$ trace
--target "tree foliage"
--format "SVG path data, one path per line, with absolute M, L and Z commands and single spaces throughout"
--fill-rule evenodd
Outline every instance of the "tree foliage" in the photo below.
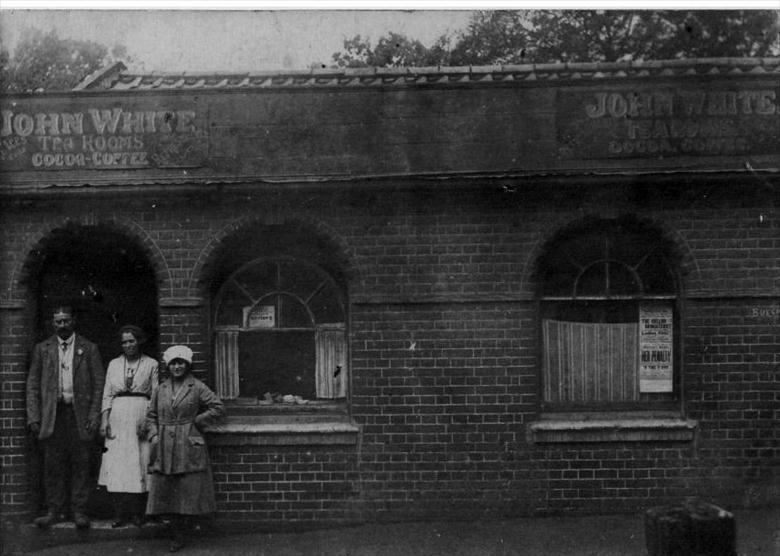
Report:
M 747 57 L 771 55 L 780 45 L 777 25 L 778 19 L 777 11 L 724 11 L 720 10 L 690 11 L 584 11 L 566 10 L 558 12 L 543 11 L 533 14 L 528 35 L 528 50 L 534 61 L 569 61 L 573 62 L 695 58 L 710 57 Z
M 528 12 L 496 10 L 498 11 L 479 11 L 472 16 L 465 30 L 459 33 L 455 39 L 448 65 L 479 65 L 502 64 L 517 64 L 526 63 L 526 50 L 528 27 L 530 23 Z
M 394 32 L 380 38 L 375 47 L 360 35 L 345 41 L 343 50 L 332 56 L 338 66 L 371 66 L 480 65 L 560 62 L 588 62 L 716 57 L 755 57 L 780 55 L 780 24 L 778 11 L 760 10 L 693 10 L 641 11 L 599 10 L 515 11 L 475 11 L 465 30 L 439 37 L 431 47 L 425 47 L 418 41 Z
M 11 93 L 66 90 L 71 89 L 91 73 L 119 59 L 127 59 L 127 52 L 125 47 L 118 45 L 110 50 L 105 46 L 94 42 L 60 38 L 54 30 L 46 32 L 31 28 L 25 30 L 12 56 L 0 45 L 0 90 Z
M 385 36 L 381 37 L 375 46 L 371 45 L 370 40 L 358 35 L 344 41 L 344 50 L 333 54 L 334 60 L 338 66 L 347 67 L 365 67 L 369 66 L 382 67 L 407 66 L 423 66 L 438 65 L 447 60 L 447 37 L 440 37 L 432 47 L 425 47 L 420 41 L 411 39 L 399 33 L 391 32 Z

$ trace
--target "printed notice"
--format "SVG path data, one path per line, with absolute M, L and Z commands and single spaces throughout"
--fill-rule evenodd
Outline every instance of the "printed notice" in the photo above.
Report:
M 274 328 L 275 324 L 275 306 L 271 305 L 259 305 L 252 308 L 248 307 L 244 309 L 245 320 L 247 328 Z
M 673 318 L 671 306 L 659 305 L 641 305 L 639 309 L 639 353 L 640 359 L 639 366 L 640 392 L 673 392 L 673 386 L 673 333 Z

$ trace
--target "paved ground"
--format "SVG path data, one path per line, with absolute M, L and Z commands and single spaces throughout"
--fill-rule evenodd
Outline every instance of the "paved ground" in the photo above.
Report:
M 367 525 L 296 533 L 194 536 L 180 553 L 190 556 L 210 555 L 300 556 L 304 555 L 363 556 L 421 556 L 436 555 L 459 556 L 550 556 L 565 555 L 588 556 L 640 556 L 646 554 L 642 515 L 620 515 L 558 518 L 526 518 L 502 521 L 450 522 L 439 521 Z M 157 528 L 111 530 L 104 524 L 97 523 L 94 529 L 79 539 L 73 536 L 68 544 L 32 551 L 25 554 L 69 556 L 138 555 L 167 553 L 169 543 Z M 780 556 L 780 507 L 775 508 L 736 511 L 738 555 L 743 556 Z M 23 535 L 77 535 L 74 530 L 40 532 L 29 528 Z

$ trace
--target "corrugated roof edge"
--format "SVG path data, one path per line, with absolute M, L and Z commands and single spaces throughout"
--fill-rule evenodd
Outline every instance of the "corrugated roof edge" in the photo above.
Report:
M 765 73 L 780 74 L 780 57 L 766 58 L 707 58 L 618 62 L 572 63 L 549 63 L 493 66 L 453 66 L 385 68 L 375 67 L 347 68 L 320 68 L 255 72 L 227 73 L 202 72 L 164 73 L 159 72 L 140 74 L 125 72 L 126 67 L 121 61 L 93 73 L 76 86 L 73 90 L 100 90 L 217 88 L 215 89 L 288 86 L 357 85 L 423 83 L 442 81 L 526 81 L 558 79 L 600 79 L 614 77 L 648 77 L 656 75 L 732 75 L 741 73 L 758 74 Z

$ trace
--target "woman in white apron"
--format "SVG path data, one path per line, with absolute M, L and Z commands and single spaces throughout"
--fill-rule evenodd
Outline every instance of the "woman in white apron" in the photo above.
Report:
M 146 338 L 144 332 L 136 326 L 128 325 L 122 327 L 119 332 L 123 355 L 109 362 L 102 403 L 102 418 L 100 431 L 105 440 L 105 446 L 98 483 L 105 486 L 112 495 L 115 508 L 115 518 L 111 527 L 119 527 L 131 520 L 137 525 L 142 525 L 145 505 L 144 497 L 147 490 L 147 469 L 149 457 L 149 444 L 145 437 L 144 423 L 150 399 L 158 384 L 158 362 L 140 352 Z

